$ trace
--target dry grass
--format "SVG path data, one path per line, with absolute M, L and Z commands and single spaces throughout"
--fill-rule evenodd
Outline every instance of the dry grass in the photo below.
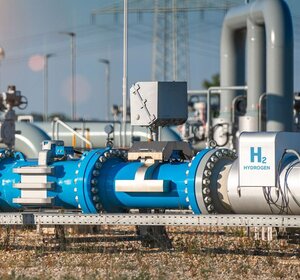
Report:
M 130 279 L 134 280 L 151 279 L 270 279 L 300 279 L 300 273 L 299 244 L 289 244 L 284 240 L 275 240 L 269 243 L 260 241 L 255 241 L 245 235 L 243 229 L 235 228 L 168 227 L 167 232 L 172 239 L 173 249 L 146 248 L 141 245 L 141 241 L 137 238 L 134 227 L 104 227 L 100 234 L 88 235 L 70 235 L 66 237 L 67 243 L 64 251 L 52 235 L 39 235 L 33 230 L 16 229 L 12 228 L 9 233 L 9 241 L 7 237 L 7 231 L 1 227 L 0 274 L 0 279 L 62 279 L 66 280 L 77 279 L 108 279 L 121 280 Z

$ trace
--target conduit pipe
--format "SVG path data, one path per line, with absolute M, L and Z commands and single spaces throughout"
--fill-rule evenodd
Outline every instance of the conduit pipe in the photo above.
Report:
M 246 116 L 259 115 L 257 110 L 260 96 L 266 87 L 267 99 L 267 131 L 292 131 L 293 115 L 293 29 L 291 16 L 287 4 L 282 0 L 258 0 L 250 4 L 230 9 L 225 17 L 223 25 L 221 40 L 221 86 L 230 86 L 243 84 L 243 79 L 245 71 L 245 62 L 243 58 L 243 42 L 245 38 L 243 31 L 247 30 L 247 65 L 248 103 Z M 221 103 L 220 118 L 230 121 L 230 105 L 237 92 L 232 91 L 221 96 Z M 266 86 L 264 82 L 266 74 Z M 285 112 L 281 115 L 277 112 Z

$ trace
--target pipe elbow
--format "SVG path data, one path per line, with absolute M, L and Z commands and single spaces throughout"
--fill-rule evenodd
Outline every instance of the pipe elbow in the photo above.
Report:
M 266 31 L 267 41 L 274 47 L 279 47 L 286 48 L 288 52 L 293 50 L 293 27 L 291 14 L 286 2 L 282 0 L 264 0 L 262 1 L 256 1 L 251 4 L 250 8 L 249 19 L 258 25 L 265 25 Z

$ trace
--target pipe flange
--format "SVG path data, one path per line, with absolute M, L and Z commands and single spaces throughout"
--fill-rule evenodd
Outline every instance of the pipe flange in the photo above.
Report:
M 110 149 L 106 149 L 103 153 L 101 153 L 94 165 L 93 169 L 91 173 L 92 175 L 90 178 L 90 184 L 91 186 L 90 193 L 93 204 L 97 212 L 97 213 L 101 213 L 105 212 L 105 210 L 101 202 L 101 197 L 100 193 L 101 193 L 100 187 L 101 187 L 100 183 L 101 179 L 100 177 L 101 169 L 109 159 L 115 158 L 116 159 L 120 159 L 124 161 L 127 161 L 127 152 L 123 150 L 114 149 L 108 148 Z
M 185 205 L 187 204 L 189 209 L 193 211 L 193 214 L 201 214 L 201 212 L 200 208 L 196 199 L 195 186 L 195 179 L 197 172 L 198 166 L 202 160 L 202 158 L 211 150 L 207 149 L 204 149 L 196 154 L 192 159 L 187 165 L 187 168 L 185 172 L 184 189 L 185 196 L 183 196 L 184 200 L 181 204 Z
M 99 156 L 97 161 L 95 163 L 92 171 L 91 174 L 92 175 L 90 181 L 91 187 L 90 191 L 92 199 L 92 201 L 98 213 L 103 213 L 104 211 L 103 205 L 102 205 L 99 193 L 100 193 L 100 186 L 99 181 L 100 183 L 100 179 L 99 177 L 102 166 L 111 158 L 120 158 L 121 154 L 122 153 L 118 150 L 114 149 L 111 149 L 107 150 Z
M 77 203 L 77 207 L 84 213 L 98 213 L 98 207 L 100 211 L 101 210 L 98 204 L 97 204 L 98 196 L 97 198 L 99 177 L 101 166 L 106 162 L 107 158 L 105 154 L 110 149 L 106 149 L 102 150 L 93 150 L 88 152 L 84 152 L 81 157 L 77 165 L 75 172 L 74 185 L 74 189 L 75 199 Z
M 226 189 L 222 193 L 221 186 L 219 184 L 220 175 L 225 166 L 232 163 L 237 157 L 236 153 L 228 149 L 221 148 L 219 149 L 214 149 L 205 154 L 202 159 L 198 166 L 196 174 L 195 183 L 195 191 L 197 203 L 202 213 L 206 214 L 221 213 L 230 213 L 230 210 L 226 207 L 223 201 L 227 196 Z

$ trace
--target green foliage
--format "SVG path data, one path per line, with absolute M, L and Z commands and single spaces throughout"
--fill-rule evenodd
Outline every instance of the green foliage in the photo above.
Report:
M 55 117 L 59 117 L 58 118 L 63 121 L 68 121 L 70 120 L 70 116 L 69 118 L 66 114 L 62 113 L 54 113 L 52 114 L 47 118 L 50 120 L 50 121 L 54 119 Z
M 220 74 L 218 73 L 216 74 L 214 74 L 211 78 L 211 80 L 207 80 L 205 79 L 202 83 L 202 87 L 206 89 L 210 88 L 211 87 L 220 86 Z

